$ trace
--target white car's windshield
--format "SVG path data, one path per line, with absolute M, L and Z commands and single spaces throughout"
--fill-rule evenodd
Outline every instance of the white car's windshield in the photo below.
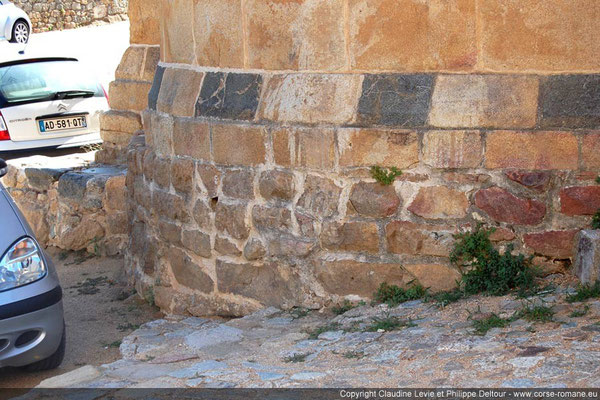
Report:
M 70 97 L 79 97 L 102 96 L 102 92 L 96 80 L 93 76 L 84 70 L 78 62 L 61 60 L 62 61 L 47 61 L 12 65 L 0 67 L 0 102 L 8 104 L 41 101 Z

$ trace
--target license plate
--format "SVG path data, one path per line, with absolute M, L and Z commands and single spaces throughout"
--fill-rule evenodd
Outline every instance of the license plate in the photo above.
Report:
M 45 133 L 87 128 L 87 119 L 85 115 L 81 116 L 74 116 L 39 120 L 38 123 L 40 133 Z

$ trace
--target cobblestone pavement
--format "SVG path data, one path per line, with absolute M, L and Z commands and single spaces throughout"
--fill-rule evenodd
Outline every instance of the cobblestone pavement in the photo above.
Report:
M 98 367 L 87 366 L 67 374 L 42 382 L 41 387 L 63 386 L 101 388 L 138 387 L 208 387 L 213 388 L 242 387 L 453 387 L 598 387 L 600 383 L 600 301 L 591 300 L 586 303 L 567 303 L 564 296 L 574 289 L 559 287 L 540 296 L 524 300 L 513 297 L 473 297 L 441 308 L 432 302 L 413 301 L 394 308 L 364 305 L 337 316 L 329 312 L 295 310 L 291 312 L 268 308 L 247 317 L 228 321 L 174 316 L 147 323 L 124 339 L 120 348 L 123 359 Z M 552 308 L 555 313 L 552 322 L 540 323 L 517 319 L 504 328 L 494 328 L 482 336 L 473 333 L 473 320 L 495 313 L 502 317 L 509 317 L 520 310 L 524 305 L 543 304 Z M 391 317 L 405 321 L 407 326 L 391 331 L 369 331 L 375 322 Z

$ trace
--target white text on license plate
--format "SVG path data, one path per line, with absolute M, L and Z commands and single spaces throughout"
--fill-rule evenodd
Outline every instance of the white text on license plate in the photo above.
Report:
M 51 119 L 41 120 L 38 121 L 40 132 L 43 133 L 76 129 L 80 129 L 87 128 L 87 121 L 86 116 L 74 116 L 72 117 L 67 117 L 55 119 Z

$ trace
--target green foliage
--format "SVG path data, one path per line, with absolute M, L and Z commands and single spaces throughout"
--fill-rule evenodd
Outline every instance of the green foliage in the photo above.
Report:
M 490 329 L 495 328 L 502 328 L 507 326 L 514 321 L 510 318 L 501 318 L 496 314 L 492 314 L 484 319 L 477 320 L 473 320 L 473 328 L 475 329 L 475 333 L 482 336 L 486 334 Z
M 595 179 L 596 183 L 600 184 L 600 176 L 596 177 L 596 181 Z
M 592 285 L 588 284 L 583 285 L 579 285 L 575 294 L 566 296 L 566 300 L 571 303 L 576 302 L 581 302 L 587 300 L 591 298 L 600 298 L 600 282 L 598 281 Z
M 377 166 L 372 166 L 370 171 L 372 176 L 375 180 L 383 185 L 391 185 L 398 176 L 402 175 L 402 171 L 399 170 L 395 167 L 388 168 L 384 168 Z
M 373 323 L 365 329 L 368 332 L 376 332 L 382 330 L 387 332 L 403 328 L 417 326 L 410 320 L 407 321 L 403 320 L 398 319 L 400 318 L 388 316 L 384 318 L 373 318 Z
M 591 223 L 592 229 L 600 229 L 600 208 L 593 216 L 592 221 L 592 225 Z
M 533 322 L 548 322 L 552 321 L 555 313 L 553 309 L 549 307 L 542 305 L 535 305 L 530 306 L 525 307 L 517 313 L 517 316 L 523 318 L 528 321 Z
M 583 309 L 576 310 L 572 311 L 570 315 L 568 315 L 572 318 L 576 318 L 584 316 L 588 313 L 590 309 L 589 305 L 585 305 Z
M 290 313 L 293 319 L 299 319 L 305 317 L 309 314 L 310 310 L 300 307 L 295 307 L 290 310 Z
M 313 353 L 302 353 L 300 354 L 295 354 L 291 356 L 283 358 L 286 363 L 296 363 L 305 362 L 306 358 Z
M 458 288 L 451 291 L 441 292 L 432 295 L 428 295 L 428 300 L 435 302 L 439 307 L 444 307 L 450 304 L 458 301 L 465 297 L 464 291 Z
M 456 242 L 450 256 L 451 262 L 459 266 L 462 270 L 461 284 L 466 295 L 482 293 L 495 296 L 504 295 L 515 289 L 521 292 L 535 288 L 535 278 L 536 272 L 532 264 L 532 257 L 526 257 L 521 254 L 512 256 L 513 246 L 509 244 L 503 254 L 494 248 L 489 237 L 494 229 L 485 229 L 479 224 L 474 231 L 455 235 Z
M 389 285 L 385 282 L 383 282 L 374 295 L 374 301 L 378 303 L 386 303 L 390 307 L 394 307 L 404 302 L 423 298 L 427 295 L 427 290 L 423 286 L 418 283 L 412 283 L 406 290 L 396 285 Z
M 342 326 L 338 323 L 333 322 L 327 325 L 321 326 L 309 332 L 309 338 L 310 340 L 314 340 L 318 339 L 318 336 L 326 332 L 340 330 Z
M 344 358 L 349 359 L 360 359 L 364 357 L 364 352 L 360 351 L 348 351 L 343 354 L 343 356 Z
M 357 306 L 348 300 L 344 300 L 344 303 L 341 305 L 337 305 L 332 308 L 332 312 L 337 315 L 339 315 L 343 314 L 352 309 L 356 308 Z

